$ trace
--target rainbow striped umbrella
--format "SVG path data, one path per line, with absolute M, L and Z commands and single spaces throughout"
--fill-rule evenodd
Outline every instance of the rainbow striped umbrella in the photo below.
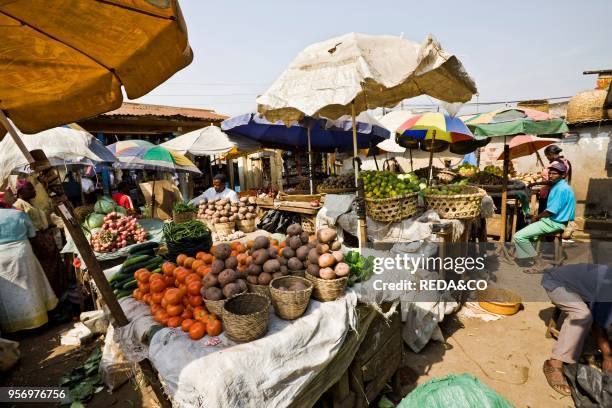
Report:
M 201 173 L 194 163 L 185 156 L 174 151 L 152 143 L 142 140 L 128 140 L 117 142 L 106 147 L 115 155 L 118 160 L 117 167 L 125 169 L 142 169 L 175 172 L 182 172 Z
M 415 141 L 419 142 L 424 150 L 430 150 L 439 151 L 443 150 L 449 145 L 462 142 L 469 142 L 474 140 L 474 136 L 461 119 L 445 114 L 437 112 L 430 112 L 416 115 L 410 118 L 396 129 L 396 140 L 400 145 Z

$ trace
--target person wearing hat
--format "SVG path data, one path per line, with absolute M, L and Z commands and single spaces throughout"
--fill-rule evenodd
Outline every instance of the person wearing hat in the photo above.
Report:
M 545 210 L 547 201 L 551 188 L 549 177 L 548 175 L 550 167 L 555 163 L 562 163 L 568 168 L 565 179 L 569 185 L 570 184 L 572 175 L 572 167 L 570 162 L 561 154 L 562 150 L 558 145 L 549 145 L 544 149 L 544 153 L 550 164 L 541 172 L 543 183 L 534 183 L 537 184 L 543 184 L 543 186 L 539 193 L 539 203 L 538 212 L 541 212 Z
M 568 169 L 562 162 L 557 161 L 548 166 L 548 173 L 551 189 L 547 200 L 546 209 L 532 218 L 532 223 L 517 232 L 514 237 L 514 241 L 516 250 L 516 258 L 519 263 L 530 263 L 530 268 L 524 271 L 527 273 L 540 273 L 547 266 L 540 260 L 536 260 L 536 252 L 533 246 L 532 242 L 537 240 L 540 236 L 550 234 L 559 231 L 563 231 L 569 222 L 574 220 L 576 201 L 573 191 L 565 179 Z

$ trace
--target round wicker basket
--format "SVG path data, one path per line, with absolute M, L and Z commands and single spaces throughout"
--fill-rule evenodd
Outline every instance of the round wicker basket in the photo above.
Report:
M 301 222 L 302 230 L 310 235 L 316 233 L 314 218 L 309 216 L 304 216 L 303 214 L 300 218 Z
M 607 118 L 607 113 L 604 107 L 607 94 L 607 91 L 601 90 L 590 90 L 588 91 L 580 92 L 571 98 L 568 104 L 566 119 L 568 123 L 576 123 L 583 122 L 600 121 Z
M 453 181 L 457 176 L 454 172 L 446 170 L 441 170 L 436 176 L 437 179 L 444 183 L 449 183 Z
M 435 210 L 441 218 L 452 219 L 467 219 L 476 217 L 480 215 L 482 198 L 486 195 L 485 191 L 476 187 L 470 186 L 464 186 L 463 188 L 470 193 L 451 195 L 437 195 L 425 194 L 424 198 L 427 208 Z
M 236 227 L 241 231 L 245 233 L 249 233 L 255 231 L 256 229 L 256 221 L 255 219 L 251 219 L 249 220 L 238 220 L 236 223 Z
M 412 216 L 418 212 L 418 193 L 414 192 L 404 196 L 381 199 L 365 198 L 367 215 L 373 220 L 383 222 L 396 222 Z
M 269 307 L 270 302 L 268 298 L 259 294 L 253 293 L 244 293 L 235 296 L 225 302 L 222 313 L 222 317 L 226 332 L 229 337 L 236 341 L 246 342 L 255 340 L 261 337 L 267 332 L 269 317 Z
M 235 228 L 235 223 L 233 222 L 229 222 L 225 223 L 218 223 L 214 224 L 214 226 L 215 232 L 228 235 L 234 232 Z
M 306 271 L 304 270 L 298 270 L 296 271 L 290 271 L 290 275 L 293 276 L 300 277 L 304 278 L 305 276 Z
M 266 285 L 252 284 L 248 282 L 247 283 L 248 291 L 251 293 L 256 293 L 265 296 L 269 299 L 270 299 L 270 285 Z
M 348 279 L 347 277 L 340 278 L 331 280 L 327 280 L 316 277 L 308 273 L 305 273 L 305 278 L 313 284 L 313 288 L 312 297 L 317 300 L 323 302 L 336 300 L 344 294 Z
M 274 279 L 270 284 L 270 290 L 272 301 L 276 314 L 283 319 L 292 320 L 301 316 L 307 309 L 314 285 L 308 280 L 304 278 L 295 276 L 286 276 Z M 287 287 L 296 282 L 300 282 L 304 284 L 307 289 L 296 291 L 280 290 L 279 287 Z
M 173 212 L 173 221 L 176 223 L 181 223 L 186 222 L 192 220 L 196 218 L 196 213 L 194 212 L 189 212 L 177 213 Z

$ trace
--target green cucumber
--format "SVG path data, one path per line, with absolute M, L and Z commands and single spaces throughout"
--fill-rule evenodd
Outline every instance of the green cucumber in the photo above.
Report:
M 150 271 L 156 269 L 163 263 L 163 258 L 160 256 L 158 256 L 153 259 L 152 258 L 148 264 L 144 267 Z
M 151 273 L 160 274 L 161 272 L 161 268 L 158 268 L 152 271 L 151 272 Z
M 130 254 L 129 254 L 127 259 L 133 258 L 137 256 L 144 255 L 148 255 L 154 257 L 155 255 L 155 251 L 151 249 L 146 249 L 141 251 L 140 251 Z
M 122 286 L 122 290 L 132 290 L 136 288 L 137 288 L 137 281 L 134 279 L 133 279 L 129 281 Z
M 140 255 L 138 256 L 132 257 L 123 262 L 122 269 L 130 266 L 144 261 L 148 259 L 151 259 L 152 257 L 148 255 Z
M 131 247 L 128 251 L 129 254 L 133 254 L 140 251 L 149 250 L 147 249 L 153 250 L 159 247 L 159 243 L 155 242 L 144 242 L 146 243 L 137 244 Z
M 116 295 L 117 299 L 120 299 L 124 297 L 130 296 L 133 292 L 132 290 L 120 290 Z
M 139 269 L 144 268 L 151 262 L 151 258 L 147 257 L 148 258 L 141 262 L 127 266 L 127 267 L 123 266 L 121 272 L 122 274 L 129 275 L 129 274 L 133 275 L 133 273 Z

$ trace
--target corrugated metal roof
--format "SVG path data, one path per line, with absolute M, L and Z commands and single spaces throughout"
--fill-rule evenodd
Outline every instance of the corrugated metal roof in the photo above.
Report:
M 178 107 L 158 105 L 124 102 L 120 108 L 103 114 L 100 116 L 147 116 L 170 117 L 180 117 L 204 120 L 217 121 L 221 121 L 229 117 L 227 116 L 216 113 L 215 110 Z

